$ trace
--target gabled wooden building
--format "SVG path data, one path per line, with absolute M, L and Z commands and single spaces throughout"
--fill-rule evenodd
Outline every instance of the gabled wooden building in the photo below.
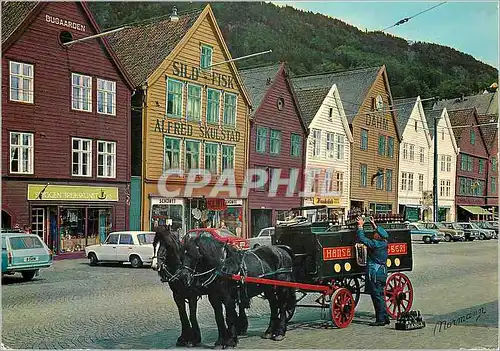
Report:
M 142 229 L 149 230 L 171 221 L 174 229 L 181 235 L 190 229 L 204 225 L 218 227 L 224 224 L 234 233 L 244 236 L 246 232 L 246 195 L 240 196 L 248 160 L 249 116 L 250 101 L 244 89 L 236 67 L 229 52 L 210 6 L 208 4 L 202 11 L 180 14 L 173 13 L 169 18 L 160 21 L 130 27 L 111 36 L 110 43 L 132 77 L 136 92 L 132 100 L 133 111 L 132 116 L 132 161 L 133 175 L 141 178 L 139 209 Z M 186 191 L 198 178 L 188 182 L 187 173 L 194 168 L 210 170 L 211 180 L 208 184 Z M 211 193 L 224 170 L 234 172 L 235 191 Z M 162 177 L 165 173 L 174 169 L 179 170 L 178 174 Z
M 104 240 L 110 231 L 127 229 L 130 173 L 130 100 L 132 84 L 104 37 L 95 38 L 67 46 L 63 43 L 97 34 L 100 30 L 84 2 L 2 2 L 2 227 L 9 227 L 29 225 L 56 253 L 83 251 L 84 247 Z

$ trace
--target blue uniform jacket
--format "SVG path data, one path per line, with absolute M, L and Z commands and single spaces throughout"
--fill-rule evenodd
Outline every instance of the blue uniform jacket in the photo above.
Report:
M 388 244 L 386 240 L 376 240 L 367 238 L 365 234 L 363 229 L 357 228 L 357 236 L 358 240 L 367 246 L 367 266 L 380 265 L 385 266 L 387 260 L 388 254 L 387 250 Z M 383 227 L 377 226 L 376 230 L 381 236 L 388 237 L 388 234 Z

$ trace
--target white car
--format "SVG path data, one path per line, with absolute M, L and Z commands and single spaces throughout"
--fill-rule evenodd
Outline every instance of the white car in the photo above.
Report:
M 268 227 L 262 229 L 257 236 L 249 239 L 250 243 L 250 248 L 257 248 L 255 247 L 266 245 L 271 246 L 272 244 L 272 236 L 274 235 L 275 227 Z
M 139 231 L 123 231 L 110 233 L 104 242 L 96 245 L 86 246 L 85 253 L 89 260 L 91 266 L 97 265 L 98 262 L 130 262 L 131 266 L 135 268 L 141 267 L 144 264 L 151 264 L 154 254 L 153 243 L 155 232 Z

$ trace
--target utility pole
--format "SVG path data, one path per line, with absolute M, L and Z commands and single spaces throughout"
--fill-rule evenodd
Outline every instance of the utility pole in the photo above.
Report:
M 434 138 L 434 158 L 433 167 L 434 171 L 433 176 L 433 216 L 434 222 L 438 222 L 438 165 L 438 144 L 437 140 L 438 136 L 437 127 L 440 116 L 434 116 L 434 128 L 433 132 Z

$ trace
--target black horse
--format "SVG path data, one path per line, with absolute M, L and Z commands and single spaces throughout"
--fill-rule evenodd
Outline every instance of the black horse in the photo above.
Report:
M 214 284 L 208 287 L 201 283 L 196 287 L 188 287 L 185 283 L 185 279 L 180 279 L 183 253 L 179 239 L 171 232 L 170 227 L 160 227 L 156 230 L 156 234 L 153 243 L 154 252 L 152 268 L 158 272 L 162 282 L 168 282 L 178 309 L 179 315 L 181 320 L 182 330 L 181 334 L 177 340 L 176 346 L 198 346 L 201 342 L 201 334 L 197 319 L 197 301 L 200 296 L 207 294 L 214 311 L 219 311 L 222 315 L 222 306 L 219 295 L 220 291 Z M 224 322 L 224 317 L 217 323 L 219 336 L 215 344 L 217 346 L 230 346 L 232 342 L 228 341 L 227 332 Z M 240 308 L 240 315 L 237 319 L 238 330 L 237 331 L 240 335 L 245 333 L 248 326 L 247 317 L 243 308 Z M 189 319 L 186 310 L 186 301 L 189 306 Z M 196 279 L 202 279 L 204 276 L 200 276 Z
M 231 246 L 217 241 L 211 235 L 203 235 L 185 239 L 183 246 L 184 253 L 183 257 L 184 267 L 182 277 L 188 286 L 196 286 L 196 276 L 207 275 L 207 281 L 213 281 L 209 285 L 218 290 L 217 296 L 226 309 L 226 319 L 230 341 L 235 345 L 237 344 L 238 327 L 236 318 L 235 305 L 248 307 L 251 298 L 263 293 L 269 303 L 271 311 L 270 323 L 262 337 L 279 341 L 284 339 L 286 332 L 286 311 L 293 309 L 296 303 L 295 290 L 291 288 L 261 284 L 247 284 L 231 280 L 229 276 L 235 274 L 246 276 L 292 281 L 292 258 L 286 249 L 275 246 L 262 246 L 252 250 L 242 251 Z M 215 311 L 216 320 L 223 318 L 221 311 Z

